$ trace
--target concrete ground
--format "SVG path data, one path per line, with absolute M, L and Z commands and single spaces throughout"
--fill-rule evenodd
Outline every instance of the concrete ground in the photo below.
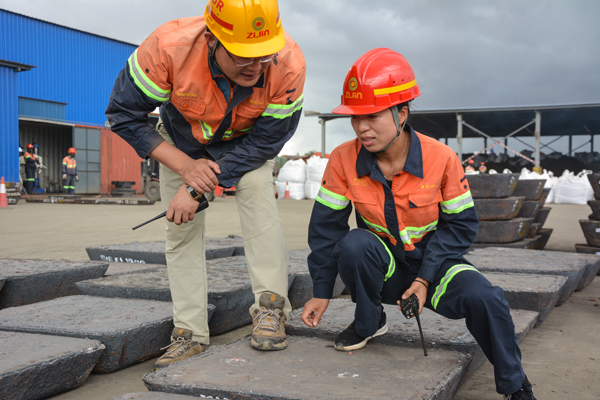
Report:
M 26 203 L 23 198 L 18 204 L 0 210 L 0 257 L 81 260 L 88 259 L 84 247 L 133 242 L 164 240 L 164 224 L 157 221 L 135 231 L 130 228 L 162 212 L 160 203 L 149 206 L 52 204 Z M 521 344 L 524 368 L 539 400 L 574 398 L 581 400 L 600 399 L 600 346 L 598 336 L 600 329 L 600 277 L 586 289 L 576 293 L 564 304 L 554 310 L 542 325 L 534 329 Z M 107 400 L 119 394 L 146 390 L 141 377 L 151 369 L 154 359 L 107 375 L 92 374 L 82 387 L 51 398 L 57 400 Z M 573 252 L 575 243 L 586 243 L 577 220 L 587 218 L 591 211 L 588 206 L 548 204 L 552 209 L 544 227 L 555 229 L 545 250 Z M 307 229 L 313 202 L 308 200 L 300 201 L 282 200 L 278 203 L 288 250 L 307 247 Z M 208 209 L 207 236 L 222 237 L 231 234 L 242 235 L 234 197 L 216 199 Z M 456 400 L 484 400 L 502 398 L 495 392 L 492 365 L 487 362 L 460 388 Z M 248 326 L 235 331 L 211 338 L 213 344 L 223 344 L 252 332 Z

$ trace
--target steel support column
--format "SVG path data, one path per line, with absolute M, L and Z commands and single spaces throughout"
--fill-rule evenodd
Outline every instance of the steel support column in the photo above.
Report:
M 572 135 L 569 135 L 568 138 L 568 155 L 571 156 L 572 156 Z
M 540 167 L 540 148 L 541 126 L 541 113 L 538 111 L 536 111 L 535 116 L 535 129 L 534 133 L 535 139 L 535 159 L 534 157 L 536 167 Z
M 462 158 L 463 150 L 462 146 L 463 132 L 463 121 L 462 114 L 458 114 L 456 115 L 457 121 L 457 136 L 458 154 L 459 161 L 462 162 Z

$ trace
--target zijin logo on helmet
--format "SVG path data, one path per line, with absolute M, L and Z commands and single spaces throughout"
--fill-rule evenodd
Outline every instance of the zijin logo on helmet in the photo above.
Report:
M 267 36 L 271 33 L 270 32 L 269 30 L 263 30 L 265 31 L 253 32 L 248 32 L 247 35 L 247 39 L 251 39 L 258 38 L 265 36 Z
M 362 99 L 362 93 L 360 92 L 345 92 L 344 98 L 349 99 Z

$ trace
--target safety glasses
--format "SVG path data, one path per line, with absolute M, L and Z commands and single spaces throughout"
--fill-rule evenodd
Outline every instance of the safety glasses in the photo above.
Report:
M 235 56 L 230 53 L 224 46 L 222 46 L 225 51 L 237 67 L 243 67 L 251 65 L 257 60 L 261 63 L 267 63 L 272 61 L 278 56 L 278 52 L 270 55 L 259 57 L 248 58 Z

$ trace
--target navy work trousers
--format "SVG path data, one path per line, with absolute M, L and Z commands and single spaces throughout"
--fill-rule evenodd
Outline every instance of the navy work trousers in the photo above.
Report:
M 500 394 L 511 394 L 520 389 L 525 377 L 521 363 L 521 356 L 509 307 L 504 297 L 502 289 L 492 285 L 486 278 L 463 259 L 445 261 L 439 271 L 434 282 L 430 282 L 425 306 L 435 312 L 450 319 L 460 319 L 465 318 L 467 327 L 494 368 L 496 388 Z M 355 316 L 357 333 L 364 337 L 372 336 L 378 329 L 381 316 L 382 304 L 392 304 L 397 307 L 396 302 L 410 286 L 416 277 L 420 267 L 420 261 L 407 258 L 408 267 L 398 263 L 392 276 L 385 278 L 390 270 L 390 254 L 383 243 L 370 231 L 362 229 L 353 229 L 335 246 L 333 255 L 337 262 L 339 274 L 351 294 L 352 301 L 356 303 Z
M 63 194 L 73 195 L 74 193 L 75 188 L 76 176 L 74 175 L 68 175 L 67 173 L 67 179 L 64 180 L 63 189 Z
M 26 179 L 24 183 L 26 192 L 29 194 L 33 193 L 33 188 L 35 180 L 36 169 L 36 165 L 34 164 L 30 166 L 29 167 L 26 163 L 25 169 Z

